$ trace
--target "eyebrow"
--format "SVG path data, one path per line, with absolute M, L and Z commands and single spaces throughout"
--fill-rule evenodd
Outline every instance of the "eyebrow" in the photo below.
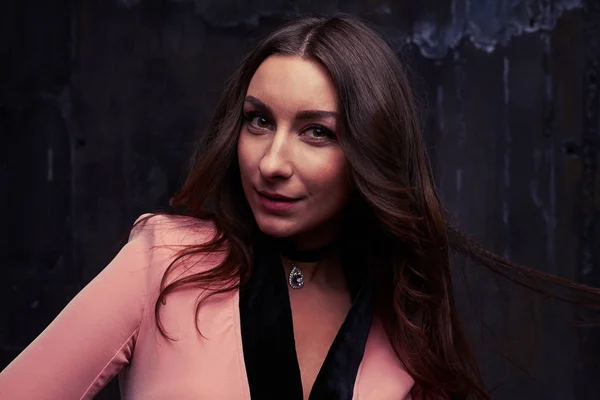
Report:
M 301 120 L 317 119 L 332 118 L 337 118 L 337 113 L 332 111 L 316 110 L 301 110 L 296 115 L 296 119 Z M 256 107 L 264 109 L 273 115 L 272 109 L 260 100 L 252 96 L 246 96 L 245 101 L 255 106 Z

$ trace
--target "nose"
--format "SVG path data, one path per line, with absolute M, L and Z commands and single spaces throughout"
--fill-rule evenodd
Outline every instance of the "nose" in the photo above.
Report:
M 279 130 L 273 134 L 264 154 L 259 164 L 259 170 L 263 178 L 270 181 L 279 179 L 284 180 L 290 178 L 293 173 L 293 167 L 289 156 L 290 150 L 290 143 L 286 133 L 281 130 Z

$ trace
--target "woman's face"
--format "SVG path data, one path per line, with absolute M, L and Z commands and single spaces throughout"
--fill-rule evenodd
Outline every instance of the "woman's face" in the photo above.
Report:
M 250 82 L 243 108 L 244 120 L 238 141 L 238 158 L 243 189 L 258 225 L 263 232 L 274 237 L 294 238 L 299 248 L 308 248 L 324 244 L 337 234 L 340 214 L 348 199 L 350 188 L 347 177 L 347 163 L 336 137 L 338 126 L 337 94 L 326 70 L 318 64 L 298 57 L 274 55 L 265 60 L 259 67 Z

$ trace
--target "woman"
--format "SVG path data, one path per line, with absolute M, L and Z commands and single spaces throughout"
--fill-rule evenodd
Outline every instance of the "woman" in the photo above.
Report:
M 298 19 L 268 36 L 246 57 L 229 82 L 193 162 L 191 172 L 172 204 L 180 215 L 152 215 L 139 218 L 127 244 L 116 257 L 68 306 L 57 318 L 0 376 L 0 399 L 89 399 L 118 373 L 123 399 L 393 399 L 489 399 L 454 310 L 449 268 L 450 246 L 504 275 L 514 271 L 526 274 L 516 282 L 536 288 L 534 279 L 545 278 L 572 289 L 574 295 L 588 295 L 592 306 L 599 304 L 600 290 L 575 285 L 510 263 L 471 245 L 463 236 L 449 228 L 434 185 L 405 73 L 391 49 L 368 27 L 349 17 Z

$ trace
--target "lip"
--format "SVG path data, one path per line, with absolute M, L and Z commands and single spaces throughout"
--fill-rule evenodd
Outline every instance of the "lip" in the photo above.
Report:
M 257 191 L 259 201 L 264 208 L 269 211 L 283 211 L 288 210 L 298 203 L 301 199 L 296 198 L 292 198 L 277 194 L 273 193 Z
M 298 198 L 294 198 L 275 193 L 268 192 L 264 191 L 258 191 L 258 193 L 262 196 L 272 199 L 277 200 L 289 201 L 298 200 Z

